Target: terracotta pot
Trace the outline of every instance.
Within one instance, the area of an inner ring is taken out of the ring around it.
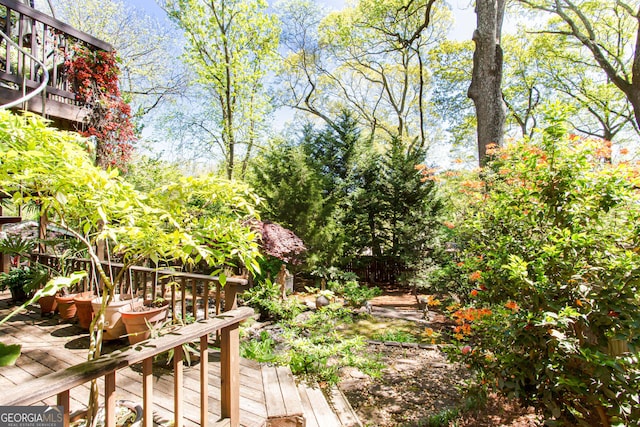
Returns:
[[[121,314],[128,336],[130,344],[134,344],[149,339],[151,335],[151,328],[165,321],[168,314],[168,305],[155,308],[146,308],[145,311],[123,311]]]
[[[41,315],[47,315],[56,311],[57,311],[57,307],[56,296],[53,295],[41,297],[38,301],[41,311]]]
[[[75,296],[74,300],[76,307],[76,314],[78,321],[80,327],[85,330],[89,330],[90,325],[93,318],[92,300],[96,297],[92,292],[84,292]]]
[[[59,315],[62,320],[70,320],[74,318],[76,314],[77,309],[74,300],[76,294],[72,294],[70,295],[60,296],[56,296],[56,301],[58,308]]]
[[[127,298],[127,295],[115,295],[115,297],[107,307],[104,316],[105,320],[103,332],[103,340],[113,340],[118,339],[126,334],[126,330],[121,318],[121,312],[127,310],[127,311],[134,310],[143,305],[143,300],[140,298]],[[99,297],[92,300],[93,313],[97,313],[101,309],[102,298]]]

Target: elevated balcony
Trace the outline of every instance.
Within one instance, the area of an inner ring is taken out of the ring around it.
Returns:
[[[70,80],[65,68],[65,61],[72,52],[74,46],[84,46],[93,51],[101,50],[109,52],[113,49],[111,45],[32,8],[16,0],[0,0],[0,29],[12,42],[6,40],[4,36],[0,35],[0,106],[17,100],[35,89],[40,85],[44,75],[41,64],[45,65],[49,77],[45,92],[13,108],[17,110],[27,110],[51,119],[56,127],[69,130],[77,129],[88,113],[87,107],[77,100]]]

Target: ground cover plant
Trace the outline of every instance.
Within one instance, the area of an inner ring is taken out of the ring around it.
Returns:
[[[351,305],[343,306],[342,303],[334,302],[324,307],[312,311],[294,295],[281,300],[280,288],[267,279],[259,283],[243,294],[244,301],[255,308],[261,314],[260,319],[269,323],[274,322],[274,326],[247,337],[241,344],[241,355],[261,362],[267,362],[289,366],[294,374],[310,380],[328,384],[336,384],[339,379],[338,371],[344,367],[356,367],[371,376],[378,377],[381,367],[375,354],[368,354],[366,350],[366,338],[344,327],[353,323],[363,316]],[[367,287],[350,280],[348,287],[353,294],[353,287]],[[335,281],[334,286],[343,289],[347,282],[340,284]],[[374,295],[380,291],[373,290]]]
[[[640,214],[637,166],[626,162],[611,164],[611,143],[566,135],[563,120],[556,120],[537,140],[515,143],[504,149],[491,148],[492,161],[480,172],[457,183],[468,206],[449,225],[452,250],[450,262],[440,271],[442,288],[459,295],[461,304],[448,306],[455,324],[454,337],[458,344],[453,351],[454,358],[472,367],[481,388],[496,390],[541,409],[549,425],[636,425],[640,420],[640,363],[636,352],[640,343],[640,325],[638,321],[640,268],[638,221]]]

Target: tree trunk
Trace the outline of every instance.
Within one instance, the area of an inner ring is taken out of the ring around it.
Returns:
[[[500,45],[501,31],[505,5],[505,0],[478,0],[476,4],[477,26],[473,36],[476,48],[474,53],[472,79],[467,95],[473,100],[475,106],[477,119],[477,136],[479,164],[483,165],[486,160],[487,145],[493,143],[502,146],[506,112],[501,90],[503,54]]]
[[[636,14],[638,25],[636,32],[636,39],[634,55],[632,66],[632,83],[631,92],[628,96],[633,108],[637,126],[640,128],[640,5]]]

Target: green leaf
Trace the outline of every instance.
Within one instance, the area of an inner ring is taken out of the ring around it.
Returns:
[[[20,355],[21,351],[21,345],[17,344],[10,345],[6,345],[0,342],[0,367],[9,366],[14,365],[16,361]]]

